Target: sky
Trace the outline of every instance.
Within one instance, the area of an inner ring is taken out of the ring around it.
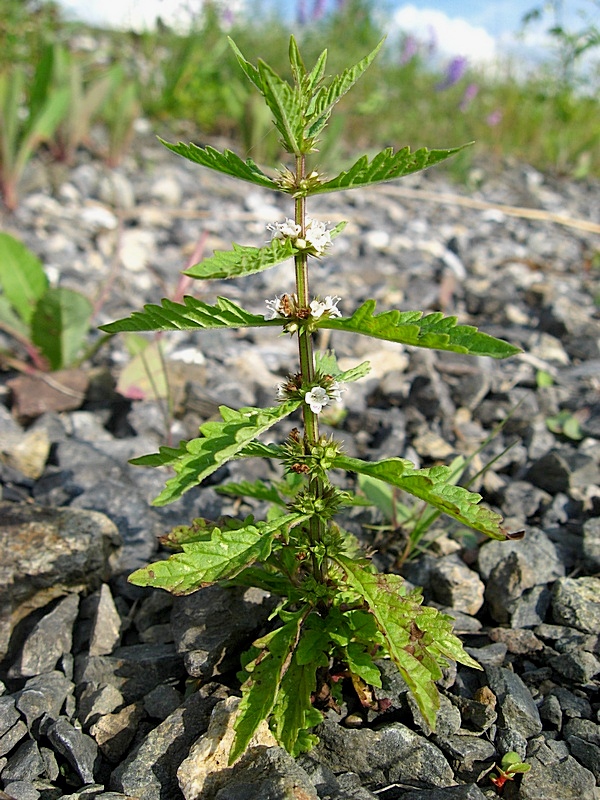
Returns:
[[[390,30],[399,29],[413,34],[425,41],[435,41],[438,52],[449,57],[458,55],[467,57],[473,64],[493,61],[497,56],[522,51],[533,57],[544,41],[541,27],[531,29],[526,44],[517,36],[523,14],[535,6],[542,5],[542,0],[414,0],[410,4],[396,0],[381,0],[376,6],[389,11]],[[67,11],[90,22],[141,29],[151,26],[158,14],[168,23],[185,4],[185,0],[58,0]],[[577,8],[591,5],[590,0],[562,0],[564,25],[574,25],[578,23]],[[264,4],[276,7],[292,20],[301,0],[263,0]],[[231,10],[243,7],[245,0],[221,0],[222,4]],[[317,0],[304,0],[305,7],[310,11]],[[190,6],[197,8],[203,0],[187,0]],[[327,0],[329,8],[334,5],[334,0]]]

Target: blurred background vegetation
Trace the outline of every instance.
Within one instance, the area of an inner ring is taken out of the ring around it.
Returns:
[[[312,16],[291,24],[255,2],[244,16],[227,12],[227,3],[206,1],[183,33],[159,21],[155,29],[139,32],[100,29],[65,19],[56,3],[40,0],[3,0],[0,15],[0,189],[9,208],[16,205],[16,184],[32,154],[71,163],[80,148],[86,148],[115,166],[128,151],[138,119],[146,119],[149,131],[168,138],[175,136],[202,144],[225,136],[240,153],[266,165],[279,163],[280,149],[267,112],[239,67],[226,41],[229,34],[251,62],[261,57],[282,74],[287,74],[287,39],[293,31],[309,65],[323,48],[329,48],[328,74],[358,61],[386,34],[384,18],[378,13],[376,0],[347,0],[325,15],[315,2]],[[545,21],[551,47],[542,65],[526,74],[521,65],[508,59],[486,67],[472,67],[465,58],[442,59],[433,45],[406,34],[390,37],[378,59],[358,84],[349,103],[341,103],[322,158],[335,167],[352,154],[380,150],[383,146],[448,147],[474,140],[477,144],[449,163],[457,179],[465,179],[474,164],[500,168],[507,159],[526,162],[543,171],[578,179],[600,176],[600,66],[600,32],[593,15],[600,11],[600,0],[581,0],[580,29],[566,31],[557,21],[557,0],[530,9],[522,23]]]

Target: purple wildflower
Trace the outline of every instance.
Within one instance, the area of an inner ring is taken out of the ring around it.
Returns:
[[[454,85],[460,81],[466,71],[468,64],[468,59],[463,56],[457,56],[451,60],[446,70],[446,74],[444,80],[435,87],[439,91],[444,90]]]
[[[491,113],[487,116],[486,120],[487,126],[494,127],[500,124],[503,118],[503,112],[499,109],[497,109]]]
[[[300,26],[306,24],[307,18],[306,9],[306,5],[305,0],[298,0],[297,7],[297,21]]]
[[[400,64],[404,65],[410,62],[417,54],[419,49],[419,45],[418,41],[414,36],[409,34],[403,40],[402,52],[400,58]]]
[[[326,3],[326,0],[315,0],[313,7],[312,16],[313,21],[317,21],[324,15]]]
[[[477,84],[471,83],[466,88],[464,92],[463,97],[459,106],[460,110],[464,113],[468,108],[479,92],[479,88]]]

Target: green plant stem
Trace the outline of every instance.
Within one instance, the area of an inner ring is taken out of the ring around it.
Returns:
[[[300,369],[303,386],[315,379],[315,368],[312,335],[305,329],[300,329],[298,337]],[[308,309],[310,301],[308,271],[308,257],[306,252],[300,252],[295,257],[296,292],[299,307]],[[317,444],[319,437],[318,415],[305,403],[303,407],[303,414],[305,433],[305,446],[310,447]],[[300,197],[295,199],[295,223],[301,227],[301,236],[305,235],[306,219],[306,197]],[[311,544],[315,544],[323,540],[324,524],[318,516],[312,516],[309,522],[309,529]],[[322,498],[324,487],[322,478],[312,476],[309,483],[309,489],[315,499]],[[298,183],[305,178],[305,156],[296,156],[296,179]],[[325,580],[325,566],[323,562],[319,563],[313,554],[313,572],[316,578],[322,582]]]

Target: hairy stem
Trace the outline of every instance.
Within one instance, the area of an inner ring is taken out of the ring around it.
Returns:
[[[303,385],[312,382],[315,376],[314,349],[311,334],[305,330],[301,329],[298,336],[300,370]],[[300,252],[295,257],[296,290],[299,307],[307,308],[310,302],[308,269],[308,257],[306,252]],[[303,407],[304,431],[305,446],[310,447],[315,445],[319,438],[319,430],[318,415],[305,403]],[[295,223],[301,227],[301,237],[304,237],[306,225],[306,197],[300,197],[295,200]],[[322,540],[323,530],[323,521],[314,515],[309,522],[309,528],[311,544],[315,544]],[[317,477],[311,477],[309,488],[315,500],[323,495],[324,488],[322,479]],[[306,165],[304,155],[296,157],[296,179],[298,183],[305,178]],[[316,577],[324,581],[324,565],[318,563],[313,555],[313,571]]]

